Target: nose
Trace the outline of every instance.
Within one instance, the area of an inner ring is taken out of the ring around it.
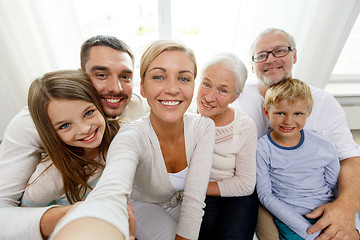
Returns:
[[[285,116],[284,120],[284,124],[288,124],[292,123],[292,119],[291,116]]]
[[[204,97],[207,102],[211,102],[215,101],[216,97],[215,94],[216,94],[215,90],[216,91],[215,89],[209,89],[209,91],[205,95]]]
[[[171,79],[168,80],[170,81],[167,81],[165,88],[165,93],[172,94],[170,95],[175,95],[179,93],[180,92],[179,83],[177,79],[175,78]]]
[[[268,57],[266,61],[267,62],[272,62],[276,60],[274,59],[276,59],[272,53],[270,53],[269,52]]]
[[[109,80],[108,78],[107,88],[109,92],[113,92],[118,93],[122,91],[123,90],[121,84],[120,80],[118,78],[113,76]]]
[[[81,122],[80,124],[79,122],[78,129],[78,134],[80,135],[84,135],[89,134],[91,129],[91,125],[86,123],[87,122]]]

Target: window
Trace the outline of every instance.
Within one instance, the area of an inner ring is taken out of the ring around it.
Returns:
[[[325,89],[336,96],[341,97],[360,96],[360,17],[358,16],[356,21],[348,38],[333,70],[330,80]]]

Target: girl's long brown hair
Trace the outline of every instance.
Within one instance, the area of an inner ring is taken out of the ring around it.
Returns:
[[[97,170],[104,168],[100,162],[93,159],[86,159],[82,157],[83,153],[83,148],[70,146],[64,143],[57,134],[51,123],[47,113],[47,107],[52,99],[82,100],[93,103],[106,120],[104,136],[99,147],[99,156],[103,159],[105,159],[110,142],[116,134],[120,127],[119,121],[111,120],[106,118],[97,92],[87,75],[83,71],[77,70],[65,70],[47,73],[41,78],[34,80],[29,88],[28,101],[29,110],[46,152],[62,176],[64,186],[64,190],[66,197],[71,204],[84,199],[87,189],[91,188],[87,182],[90,176]]]

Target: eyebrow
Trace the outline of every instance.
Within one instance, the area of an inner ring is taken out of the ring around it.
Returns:
[[[90,70],[90,72],[92,72],[96,70],[109,71],[109,68],[104,66],[98,65],[93,66]],[[123,70],[120,72],[123,73],[133,74],[133,71],[130,69],[127,68]]]
[[[212,83],[212,82],[209,78],[205,77],[203,81],[206,82],[208,82]],[[221,84],[217,87],[221,86],[219,87],[225,87],[225,88],[229,86],[230,85],[225,84]]]
[[[280,47],[288,46],[290,44],[286,45],[280,44],[282,45],[278,45],[274,46],[271,50],[268,51],[271,51]],[[256,53],[258,53],[269,52],[266,50],[262,50],[260,51]]]
[[[149,70],[149,72],[150,72],[154,70],[160,70],[164,72],[168,72],[167,71],[165,68],[159,67],[155,67]],[[184,73],[190,73],[191,75],[195,75],[189,70],[181,70],[177,73],[181,74]]]

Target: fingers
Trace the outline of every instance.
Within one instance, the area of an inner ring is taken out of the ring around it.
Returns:
[[[320,218],[315,224],[308,229],[308,234],[313,234],[326,228],[331,224],[331,221],[327,218]],[[325,233],[320,234],[322,235]],[[318,237],[317,239],[319,239]]]
[[[310,213],[306,214],[306,218],[307,217],[312,219],[321,217],[323,215],[325,208],[326,205],[323,205],[317,208],[313,211]]]

